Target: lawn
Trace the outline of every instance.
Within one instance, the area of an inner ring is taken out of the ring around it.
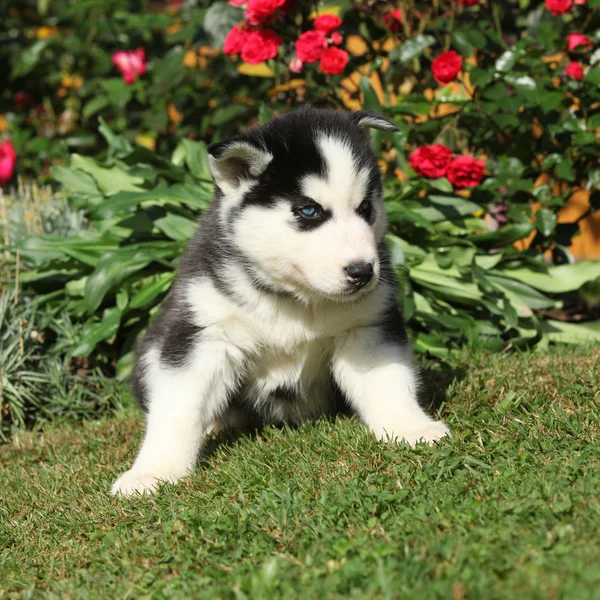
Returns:
[[[467,355],[452,375],[429,369],[426,378],[455,437],[434,447],[409,448],[375,442],[356,420],[323,421],[294,430],[270,428],[253,437],[231,438],[216,446],[194,476],[178,486],[164,486],[155,498],[114,499],[108,493],[112,481],[131,461],[140,439],[140,414],[133,410],[100,421],[50,426],[42,433],[20,434],[0,450],[0,597],[113,598],[455,598],[600,598],[600,350],[563,348],[545,354]]]

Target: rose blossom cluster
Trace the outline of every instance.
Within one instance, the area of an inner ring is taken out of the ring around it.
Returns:
[[[451,150],[442,144],[437,144],[429,146],[422,146],[413,151],[409,157],[410,166],[418,175],[432,179],[440,178],[445,176],[456,189],[476,186],[483,180],[485,169],[485,162],[477,159],[472,156],[458,156],[453,158]]]
[[[305,32],[300,35],[295,45],[297,58],[290,63],[290,71],[299,73],[304,64],[319,62],[320,69],[326,74],[337,75],[343,72],[349,60],[349,54],[340,48],[336,47],[342,43],[343,39],[341,35],[337,30],[343,22],[339,17],[331,15],[322,15],[313,20],[313,29]]]
[[[567,36],[567,51],[571,53],[588,52],[593,48],[593,41],[583,34],[577,33],[572,33]],[[565,75],[571,79],[580,80],[584,78],[584,72],[583,65],[578,61],[573,60],[569,63],[565,69]]]
[[[276,57],[282,42],[281,38],[274,30],[264,26],[286,13],[291,3],[286,0],[230,0],[230,4],[241,8],[245,6],[245,22],[232,28],[225,39],[222,52],[230,56],[240,55],[243,61],[252,64],[258,64]]]
[[[245,21],[233,27],[224,41],[223,52],[230,56],[240,56],[243,61],[252,64],[258,64],[277,56],[282,39],[274,30],[265,26],[283,16],[294,4],[289,0],[230,0],[230,3],[241,8],[245,7]],[[319,63],[321,70],[327,74],[342,74],[349,60],[348,52],[337,47],[343,42],[342,36],[337,30],[343,21],[337,16],[327,14],[317,17],[313,22],[313,29],[302,33],[295,43],[296,56],[289,64],[290,72],[301,73],[305,63]]]
[[[118,68],[122,75],[123,79],[128,85],[132,84],[136,81],[137,77],[143,75],[146,71],[146,58],[144,48],[138,48],[135,50],[122,50],[117,52],[112,55],[112,63]]]

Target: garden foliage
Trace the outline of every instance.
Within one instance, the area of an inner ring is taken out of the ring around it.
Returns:
[[[160,3],[88,1],[57,0],[51,3],[13,3],[1,52],[12,62],[12,88],[1,96],[5,110],[12,92],[23,91],[26,105],[6,111],[4,123],[17,151],[17,171],[25,174],[53,164],[52,177],[69,192],[71,207],[85,214],[87,227],[68,237],[54,234],[21,238],[9,249],[22,261],[21,287],[44,308],[67,315],[81,329],[67,352],[124,375],[130,368],[135,340],[153,317],[173,278],[178,260],[213,192],[205,146],[304,102],[346,109],[367,108],[385,113],[399,127],[399,134],[373,132],[373,143],[381,161],[390,227],[389,243],[402,290],[402,303],[418,350],[443,358],[464,342],[495,350],[557,341],[600,341],[600,327],[593,323],[573,323],[551,318],[580,300],[578,293],[600,277],[600,263],[573,262],[568,249],[582,222],[600,208],[600,0],[509,0],[502,2],[464,0],[326,3],[262,1]],[[585,197],[584,210],[568,223],[563,210],[574,193]]]

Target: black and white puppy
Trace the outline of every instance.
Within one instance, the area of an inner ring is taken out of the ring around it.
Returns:
[[[146,436],[132,468],[117,479],[111,492],[127,495],[154,490],[160,481],[176,482],[193,469],[207,431],[238,424],[244,415],[258,415],[263,422],[295,423],[333,412],[339,395],[379,439],[433,442],[450,433],[445,424],[432,420],[417,403],[418,380],[396,298],[396,282],[385,247],[386,219],[379,166],[370,145],[369,128],[395,132],[394,124],[372,112],[337,112],[304,107],[209,148],[211,170],[216,184],[215,200],[183,256],[179,273],[158,319],[149,329],[141,343],[134,373],[134,391],[147,412]]]

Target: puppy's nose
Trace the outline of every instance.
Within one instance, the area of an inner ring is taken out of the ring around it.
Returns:
[[[352,263],[346,266],[344,270],[347,276],[348,281],[357,288],[365,285],[373,278],[373,266],[371,263],[363,262],[355,262],[357,263]]]

